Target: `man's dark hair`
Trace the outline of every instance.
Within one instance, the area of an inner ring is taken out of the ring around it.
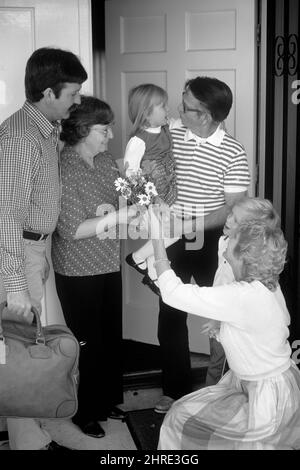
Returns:
[[[49,48],[45,47],[36,50],[30,57],[27,62],[25,74],[25,94],[27,99],[33,103],[41,100],[43,96],[42,92],[47,88],[51,88],[57,99],[60,95],[60,91],[64,88],[66,82],[82,84],[87,78],[87,74],[79,59],[76,55],[69,51],[62,50],[57,48]]]
[[[77,144],[82,139],[88,135],[92,126],[97,124],[106,125],[110,124],[114,118],[113,112],[108,104],[95,97],[81,95],[81,104],[77,106],[70,114],[69,118],[61,121],[62,131],[60,135],[61,140],[72,146]]]
[[[221,122],[227,118],[231,108],[233,99],[231,90],[225,83],[215,78],[201,76],[188,80],[185,85],[185,91],[190,90],[194,97],[199,101],[207,108],[211,115],[213,120],[217,122]]]

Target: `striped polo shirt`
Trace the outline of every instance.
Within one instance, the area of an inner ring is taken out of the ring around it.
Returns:
[[[173,142],[173,152],[176,162],[176,168],[178,196],[173,208],[176,213],[184,210],[185,214],[197,216],[206,215],[224,206],[225,202],[225,193],[245,192],[250,182],[250,177],[247,159],[244,147],[234,138],[219,126],[213,134],[205,139],[195,135],[182,124],[181,120],[175,120],[169,124]]]

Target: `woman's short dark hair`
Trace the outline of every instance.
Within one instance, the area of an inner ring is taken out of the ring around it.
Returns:
[[[72,146],[78,143],[82,139],[88,135],[92,126],[97,124],[106,125],[112,123],[114,116],[113,112],[108,104],[95,97],[81,95],[81,104],[77,106],[70,114],[69,118],[62,121],[62,131],[60,137],[61,140]]]
[[[87,78],[87,74],[79,59],[76,55],[69,51],[62,50],[57,48],[49,48],[45,47],[36,50],[30,57],[27,62],[25,73],[25,94],[27,99],[33,103],[41,100],[43,96],[42,92],[47,88],[51,88],[57,98],[67,82],[82,84]]]
[[[215,78],[201,76],[188,80],[185,85],[185,91],[190,90],[194,97],[205,106],[210,113],[214,121],[221,122],[226,119],[232,106],[233,99],[231,89],[223,82]]]

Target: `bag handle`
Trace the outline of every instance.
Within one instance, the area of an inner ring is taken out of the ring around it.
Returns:
[[[31,308],[31,312],[33,313],[36,324],[36,344],[45,344],[45,338],[43,334],[42,326],[39,313],[38,313],[37,309],[33,306]],[[2,326],[2,314],[5,307],[7,307],[7,302],[5,301],[0,304],[0,340],[4,340],[4,334]]]

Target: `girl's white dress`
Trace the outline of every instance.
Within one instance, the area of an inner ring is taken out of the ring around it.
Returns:
[[[217,385],[201,389],[186,396],[175,402],[165,418],[160,432],[159,449],[164,450],[243,449],[300,449],[300,372],[290,358],[291,349],[287,340],[289,333],[288,327],[290,319],[280,287],[273,293],[257,280],[250,283],[240,282],[214,287],[203,287],[182,283],[172,270],[167,270],[159,278],[159,285],[164,302],[183,311],[216,320],[221,320],[220,337],[230,368]]]

